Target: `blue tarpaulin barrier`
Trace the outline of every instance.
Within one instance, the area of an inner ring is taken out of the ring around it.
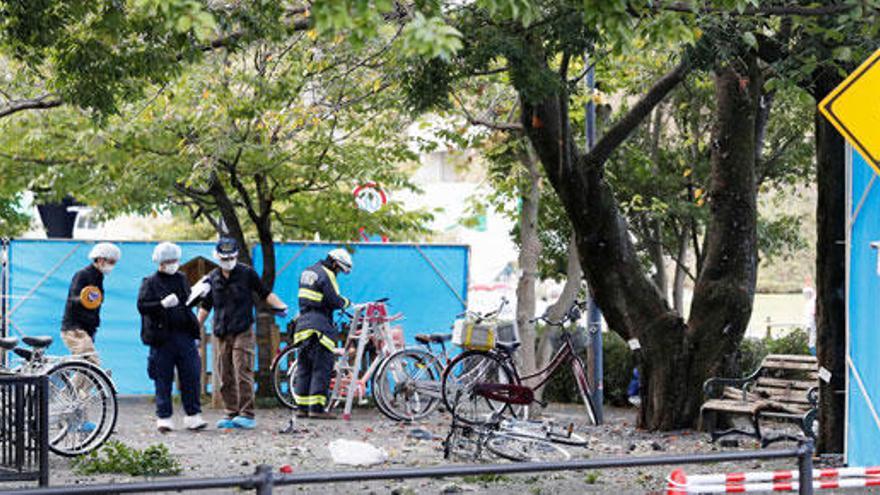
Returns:
[[[876,354],[880,348],[880,333],[877,326],[880,321],[880,275],[878,263],[880,248],[873,248],[871,244],[880,241],[880,178],[859,153],[848,146],[848,192],[848,249],[847,300],[848,310],[847,325],[848,333],[846,459],[848,466],[869,466],[880,465],[880,368]]]
[[[355,303],[389,296],[392,312],[403,312],[406,319],[401,322],[409,341],[415,333],[425,331],[447,331],[457,314],[462,312],[467,295],[469,250],[466,246],[388,244],[355,244],[353,256],[355,268],[352,274],[339,276],[340,290]],[[7,291],[8,335],[48,335],[56,339],[49,351],[54,354],[67,354],[66,349],[60,339],[60,326],[69,284],[75,272],[88,264],[87,254],[95,242],[48,240],[15,240],[10,242]],[[146,375],[147,348],[140,343],[140,319],[136,306],[137,294],[142,278],[154,272],[157,266],[150,260],[156,242],[118,242],[123,256],[113,273],[105,279],[105,301],[101,313],[102,322],[96,337],[96,344],[103,365],[111,370],[120,394],[153,394],[153,385]],[[278,243],[276,249],[276,293],[295,310],[299,274],[302,269],[323,257],[334,245],[319,243]],[[184,263],[198,256],[211,258],[214,242],[181,242]],[[259,273],[262,265],[260,249],[254,251],[255,267]]]

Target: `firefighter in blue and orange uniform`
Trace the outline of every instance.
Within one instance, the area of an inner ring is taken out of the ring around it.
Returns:
[[[304,270],[301,274],[298,293],[300,314],[297,319],[293,345],[299,347],[295,380],[294,399],[297,405],[297,416],[318,419],[335,419],[334,415],[326,411],[328,391],[335,360],[334,351],[338,335],[332,319],[333,311],[350,306],[350,301],[341,295],[336,278],[337,273],[350,273],[353,266],[351,257],[345,249],[332,249],[326,258]]]

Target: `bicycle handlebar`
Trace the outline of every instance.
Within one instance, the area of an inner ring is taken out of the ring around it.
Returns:
[[[494,317],[500,314],[504,307],[508,304],[509,300],[505,297],[502,297],[500,304],[497,308],[489,312],[483,313],[467,310],[455,316],[457,319],[465,317],[469,317],[473,318],[476,322],[480,322],[487,319]]]
[[[562,327],[565,323],[579,319],[581,315],[581,310],[586,309],[586,300],[581,301],[575,300],[559,320],[551,320],[546,313],[543,315],[529,320],[530,323],[534,323],[540,321],[544,322],[551,326]]]

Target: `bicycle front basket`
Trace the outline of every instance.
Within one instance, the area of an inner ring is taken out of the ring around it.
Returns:
[[[466,349],[475,350],[491,350],[495,345],[495,329],[494,324],[488,323],[482,323],[478,324],[472,321],[456,320],[453,329],[453,334],[452,339],[453,343]]]

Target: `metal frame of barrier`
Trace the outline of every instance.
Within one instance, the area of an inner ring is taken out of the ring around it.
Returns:
[[[0,482],[9,481],[37,481],[40,486],[47,486],[49,481],[48,446],[48,378],[44,376],[26,376],[11,374],[0,376]]]
[[[666,465],[692,464],[794,458],[798,458],[798,470],[802,479],[813,479],[813,443],[810,438],[801,442],[797,448],[782,450],[767,450],[694,455],[627,457],[575,460],[551,463],[523,463],[460,465],[368,471],[361,470],[275,475],[271,466],[259,465],[253,475],[222,478],[183,479],[119,484],[83,485],[23,490],[12,492],[31,495],[86,494],[100,495],[109,494],[202,490],[222,488],[239,488],[245,490],[254,490],[257,495],[271,495],[275,486],[280,486],[425,478],[450,477],[489,474],[517,474],[526,473]],[[802,494],[813,494],[812,484],[804,483],[798,491]]]

